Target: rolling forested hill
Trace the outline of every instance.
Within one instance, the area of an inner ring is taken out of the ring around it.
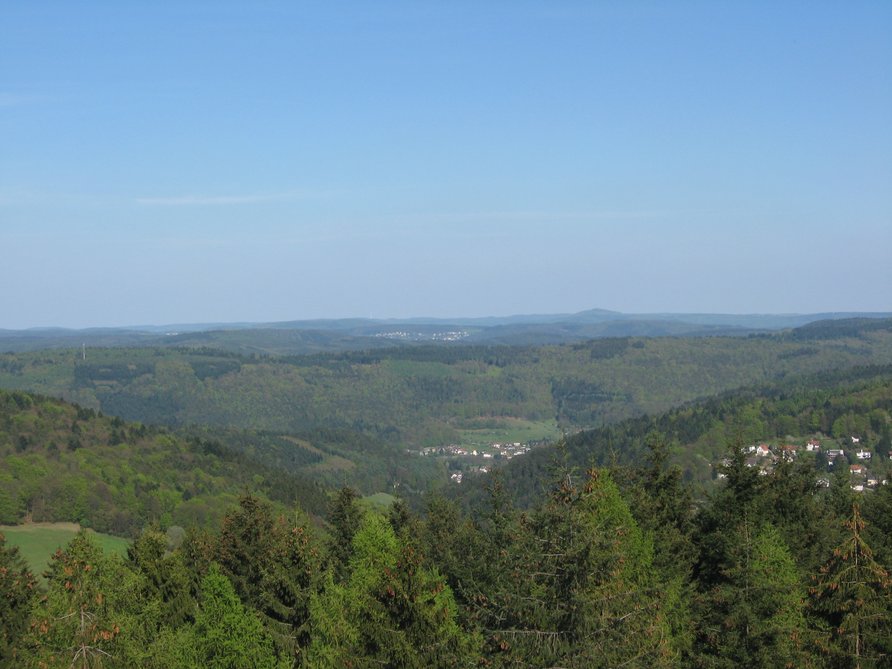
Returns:
[[[354,484],[368,493],[403,486],[417,491],[443,475],[443,468],[431,459],[406,457],[405,450],[492,438],[523,428],[530,439],[555,438],[560,434],[610,424],[634,416],[653,414],[701,397],[789,376],[864,365],[892,363],[892,320],[857,320],[827,322],[775,335],[689,338],[611,338],[558,346],[422,346],[347,353],[289,357],[239,356],[214,350],[131,348],[49,350],[0,356],[0,387],[61,397],[86,408],[130,420],[184,429],[205,439],[218,439],[272,467],[304,472],[330,484]]]
[[[33,521],[69,521],[121,536],[135,536],[145,526],[155,521],[164,525],[209,526],[218,523],[224,512],[245,490],[252,490],[281,505],[292,506],[297,503],[311,513],[323,514],[327,505],[325,491],[316,484],[283,471],[260,465],[210,439],[184,439],[163,428],[130,423],[58,400],[26,393],[0,391],[0,524]]]
[[[516,458],[498,469],[503,488],[518,502],[527,505],[539,499],[545,482],[552,478],[555,467],[582,471],[591,466],[637,466],[649,458],[649,441],[656,437],[668,446],[667,454],[680,466],[684,476],[701,494],[711,491],[722,461],[734,447],[764,442],[803,445],[807,439],[816,438],[827,448],[845,447],[847,453],[842,470],[848,475],[848,464],[858,462],[849,443],[852,435],[860,439],[859,448],[867,449],[876,455],[870,467],[881,480],[892,468],[889,457],[892,446],[892,365],[844,369],[788,378],[781,381],[726,392],[714,397],[687,404],[657,415],[637,417],[594,430],[586,430],[568,437],[553,447],[537,449],[522,458]],[[482,489],[492,483],[487,477],[470,477],[467,484],[452,491],[467,500],[479,500],[486,496]],[[816,473],[828,470],[825,455],[814,455]]]
[[[178,543],[151,527],[135,538],[123,557],[107,555],[84,533],[51,557],[44,584],[38,584],[17,552],[0,539],[0,580],[6,606],[1,666],[69,666],[86,639],[115,667],[236,666],[231,658],[249,658],[250,666],[568,666],[714,667],[719,666],[881,666],[888,655],[891,486],[878,486],[870,494],[854,492],[843,467],[828,487],[817,486],[808,458],[786,463],[765,477],[737,458],[722,467],[728,479],[703,500],[660,456],[666,445],[701,455],[720,443],[794,434],[857,435],[880,456],[892,448],[892,366],[837,370],[727,394],[652,418],[638,418],[568,438],[560,471],[533,466],[554,453],[544,448],[506,468],[496,486],[460,488],[478,493],[472,515],[437,495],[428,498],[424,518],[398,503],[385,512],[360,506],[353,491],[343,489],[332,504],[328,537],[322,539],[289,504],[273,506],[257,496],[225,493],[248,479],[263,487],[262,473],[242,460],[237,473],[210,446],[180,441],[167,432],[104,417],[61,402],[17,392],[0,394],[3,486],[26,494],[32,510],[88,513],[79,520],[114,524],[117,510],[135,511],[126,528],[151,521],[198,523],[211,531],[187,533]],[[186,490],[216,509],[216,516],[177,515],[188,505]],[[66,624],[77,609],[93,626]],[[594,458],[610,465],[581,472]],[[42,477],[24,477],[23,461]],[[531,488],[519,473],[542,478]],[[524,494],[520,508],[510,499],[511,491]],[[66,434],[82,442],[59,445]]]

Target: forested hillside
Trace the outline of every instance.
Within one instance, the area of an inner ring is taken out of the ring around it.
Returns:
[[[278,468],[267,467],[210,439],[183,439],[161,427],[146,426],[99,415],[95,411],[29,393],[0,391],[0,524],[28,521],[69,521],[117,535],[134,536],[149,523],[202,527],[217,524],[228,506],[248,488],[281,505],[293,506],[297,502],[310,513],[325,513],[325,492],[319,485]]]
[[[794,463],[765,478],[744,465],[740,449],[729,449],[724,481],[711,497],[697,506],[677,470],[667,466],[665,438],[652,432],[643,464],[624,467],[555,470],[536,499],[522,512],[509,502],[498,479],[471,516],[441,498],[431,497],[421,518],[399,502],[386,513],[361,508],[353,492],[345,488],[332,502],[327,535],[318,534],[299,514],[277,513],[259,498],[244,495],[211,532],[190,532],[176,543],[153,527],[142,533],[123,559],[103,554],[84,534],[52,558],[43,597],[19,556],[0,542],[0,666],[64,669],[86,656],[111,669],[129,667],[335,668],[340,667],[637,667],[888,667],[892,634],[890,559],[892,555],[892,485],[858,496],[845,484],[817,488],[810,468]]]
[[[712,490],[723,458],[730,448],[766,442],[804,446],[807,440],[817,437],[824,445],[824,452],[834,439],[849,452],[843,469],[858,461],[849,446],[852,435],[859,439],[859,449],[868,449],[879,457],[871,465],[884,477],[889,468],[889,456],[892,449],[892,365],[852,368],[790,378],[769,384],[730,391],[715,397],[688,404],[658,415],[629,419],[613,425],[568,436],[554,447],[537,449],[522,458],[512,460],[499,469],[499,475],[507,494],[522,505],[532,503],[541,493],[542,483],[556,467],[574,467],[582,469],[591,466],[632,465],[647,457],[649,436],[658,432],[666,442],[667,455],[676,463],[699,496]],[[458,495],[479,501],[488,482],[487,477],[467,478],[469,484],[453,490]],[[828,461],[823,452],[808,454],[814,473],[827,470]]]
[[[200,438],[184,439],[163,428],[132,424],[56,400],[16,391],[0,393],[0,505],[7,520],[72,520],[136,538],[125,559],[104,553],[84,534],[52,558],[44,585],[37,582],[18,554],[0,539],[0,667],[67,668],[85,658],[104,667],[505,667],[886,667],[892,657],[892,484],[856,493],[845,465],[819,484],[816,454],[778,462],[769,473],[748,465],[746,447],[752,440],[857,439],[879,460],[870,466],[887,473],[892,431],[892,366],[872,366],[793,377],[571,436],[559,447],[538,449],[476,482],[452,487],[465,493],[459,503],[428,493],[418,516],[401,499],[383,511],[364,505],[348,487],[335,496],[252,461],[250,435],[238,452]],[[289,441],[268,434],[265,452],[287,457]],[[695,480],[699,461],[710,473],[708,490]],[[324,529],[309,522],[307,512],[328,516]],[[176,524],[186,532],[164,533]],[[689,477],[673,460],[689,466]]]
[[[851,321],[842,329],[831,324],[785,335],[683,339],[613,338],[561,346],[523,347],[425,346],[340,354],[276,358],[234,356],[211,350],[132,349],[88,349],[83,351],[48,351],[0,356],[0,386],[57,396],[129,420],[173,426],[204,425],[288,434],[324,451],[327,446],[312,437],[315,432],[339,430],[357,444],[367,437],[393,447],[420,447],[462,442],[468,431],[498,428],[502,420],[520,419],[538,424],[543,434],[595,427],[636,415],[657,413],[686,401],[788,375],[892,361],[892,321]],[[337,452],[350,460],[349,448]]]

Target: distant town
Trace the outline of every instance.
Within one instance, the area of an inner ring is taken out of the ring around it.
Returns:
[[[772,474],[780,461],[793,461],[803,455],[813,458],[817,472],[816,485],[829,489],[831,482],[830,475],[842,470],[848,472],[851,489],[857,492],[869,491],[887,483],[887,474],[889,469],[890,453],[882,454],[862,443],[862,437],[850,436],[846,439],[836,439],[813,437],[800,445],[787,443],[775,445],[767,443],[752,444],[745,448],[745,465],[750,468],[756,468],[761,476]],[[728,477],[724,470],[732,464],[730,458],[724,458],[715,469],[717,479],[721,480]]]
[[[458,341],[467,338],[470,333],[466,331],[417,332],[397,330],[395,331],[376,333],[373,337],[404,341],[436,341],[445,342]]]
[[[441,457],[450,459],[450,480],[457,484],[461,483],[465,474],[485,474],[489,472],[495,462],[506,461],[519,457],[527,453],[535,446],[546,442],[508,442],[504,443],[494,442],[485,447],[472,447],[453,444],[443,446],[423,448],[417,451],[407,451],[413,454],[430,457]]]

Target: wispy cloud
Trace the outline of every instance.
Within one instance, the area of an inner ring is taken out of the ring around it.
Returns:
[[[693,213],[667,210],[645,210],[605,209],[603,210],[585,210],[577,211],[555,210],[504,210],[452,212],[430,212],[400,216],[400,220],[432,223],[482,223],[491,222],[495,223],[567,221],[591,222],[596,221],[612,221],[653,220]]]
[[[41,96],[0,91],[0,108],[20,106],[40,101],[42,98]]]
[[[136,198],[136,203],[140,205],[153,206],[219,206],[252,204],[292,200],[307,196],[305,194],[293,192],[285,193],[249,194],[225,195],[199,195],[193,194],[177,196],[144,197]]]
[[[506,211],[490,211],[468,212],[452,214],[447,213],[437,214],[443,218],[449,218],[459,220],[502,220],[507,221],[518,220],[573,220],[650,219],[665,216],[669,212],[649,210],[605,210],[583,211],[513,210]]]

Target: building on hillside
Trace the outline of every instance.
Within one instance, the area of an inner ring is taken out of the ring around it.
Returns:
[[[790,461],[794,460],[797,457],[799,448],[794,445],[782,445],[779,449],[781,457],[785,460]]]

